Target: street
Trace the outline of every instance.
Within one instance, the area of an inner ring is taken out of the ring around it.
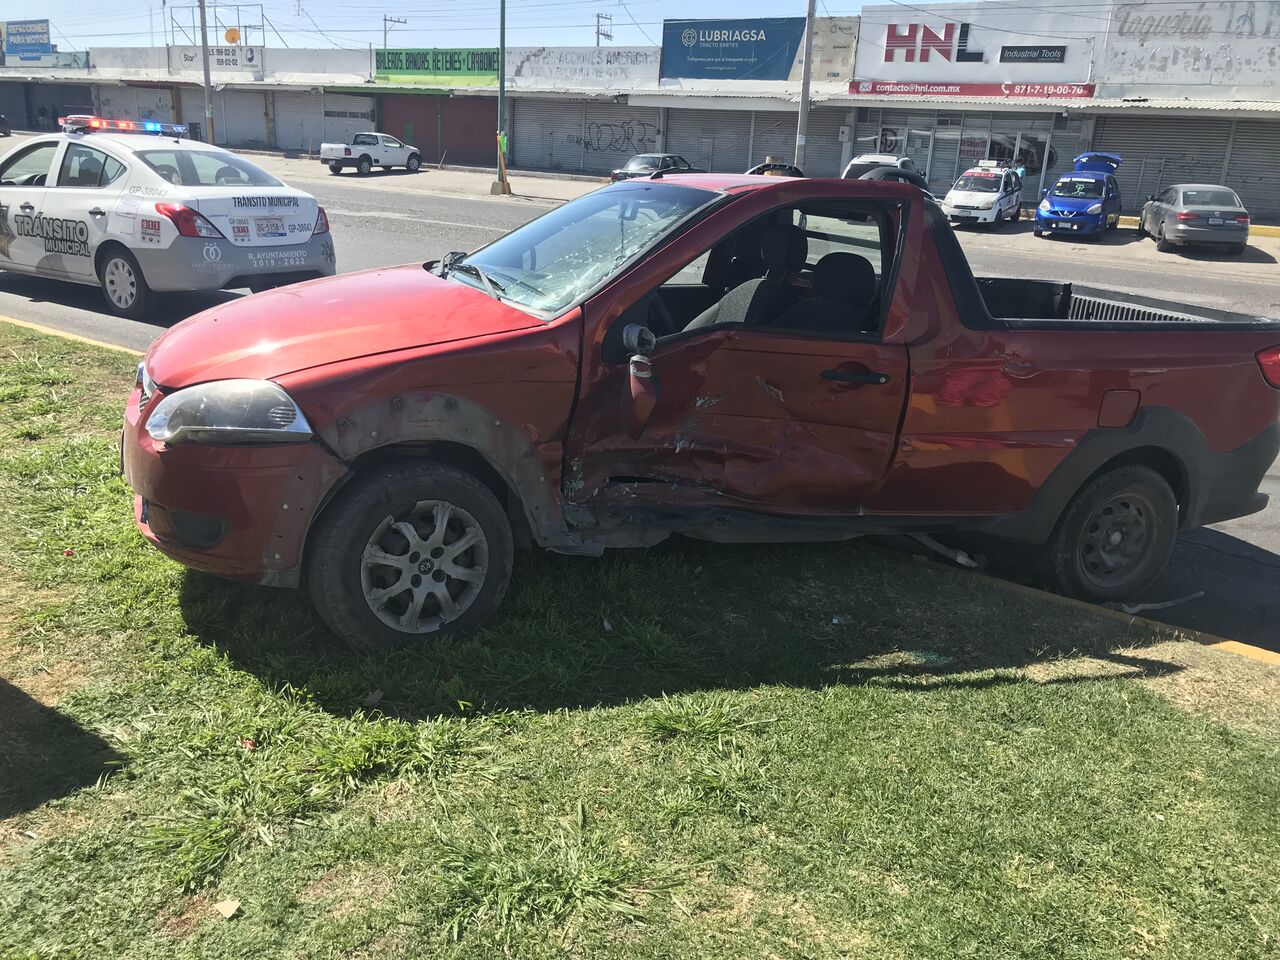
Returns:
[[[266,156],[253,159],[286,182],[315,194],[328,213],[341,272],[436,258],[452,250],[471,250],[551,208],[557,201],[594,189],[593,182],[526,178],[516,182],[517,198],[484,196],[490,175],[427,170],[414,176],[398,171],[368,177],[334,176],[316,161]],[[997,232],[968,228],[957,231],[977,275],[1051,278],[1243,312],[1280,316],[1280,239],[1255,238],[1242,258],[1213,253],[1157,254],[1151,240],[1140,240],[1131,228],[1120,229],[1099,244],[1035,238],[1026,219]],[[1280,593],[1274,588],[1280,565],[1280,499],[1260,515],[1214,526],[1182,537],[1167,575],[1152,595],[1142,599],[1144,616],[1280,651]],[[52,327],[87,338],[142,350],[167,326],[212,305],[243,295],[242,291],[167,297],[153,323],[135,323],[108,314],[100,289],[0,273],[0,315]],[[1280,473],[1274,466],[1264,489],[1275,498],[1280,498]]]

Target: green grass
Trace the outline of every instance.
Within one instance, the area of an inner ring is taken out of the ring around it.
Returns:
[[[1184,668],[1146,645],[1165,639],[856,545],[737,548],[683,543],[591,560],[522,555],[505,609],[483,636],[382,657],[355,658],[327,634],[298,594],[237,586],[186,572],[144,545],[132,527],[129,494],[116,473],[116,428],[133,367],[131,358],[0,326],[0,957],[687,958],[691,957],[1256,958],[1280,955],[1280,754],[1276,742],[1173,707],[1150,684]],[[239,914],[225,921],[211,905],[240,900]]]

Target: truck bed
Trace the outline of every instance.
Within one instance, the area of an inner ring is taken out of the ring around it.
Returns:
[[[991,277],[974,278],[987,311],[996,325],[1011,329],[1093,329],[1140,330],[1163,329],[1210,329],[1244,331],[1280,330],[1280,319],[1175,303],[1107,289],[1056,281]]]

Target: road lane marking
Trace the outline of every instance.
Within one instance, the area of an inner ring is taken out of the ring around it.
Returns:
[[[80,342],[97,347],[122,352],[136,356],[143,356],[143,351],[87,337],[81,335],[4,315],[0,315],[0,322],[6,323],[40,333]]]
[[[330,208],[326,207],[326,212],[329,217],[340,216],[377,219],[381,218],[408,221],[421,224],[426,224],[499,233],[504,233],[514,228],[488,226],[479,224],[457,222],[425,218],[398,211],[359,211]]]

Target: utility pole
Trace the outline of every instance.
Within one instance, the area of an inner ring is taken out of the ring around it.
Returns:
[[[605,14],[595,13],[596,27],[596,37],[595,46],[599,49],[601,39],[612,40],[613,38],[611,30],[612,16]],[[608,26],[603,25],[606,20],[608,22]]]
[[[498,62],[498,114],[496,140],[497,144],[497,178],[491,186],[490,193],[504,195],[512,193],[506,171],[504,149],[507,140],[505,130],[505,12],[506,0],[499,0],[499,39]]]
[[[815,10],[816,0],[809,0],[806,19],[801,98],[798,121],[794,165],[802,170],[805,162],[806,135],[810,105],[810,91],[813,39],[815,24]]]
[[[204,116],[204,139],[206,143],[214,144],[212,93],[209,54],[207,39],[207,28],[206,5],[205,0],[199,0],[199,15],[201,38],[203,82]]]
[[[407,19],[389,16],[384,14],[383,19],[383,29],[384,33],[383,46],[383,51],[387,51],[388,37],[388,31],[390,26],[397,25],[403,25],[407,24]]]

